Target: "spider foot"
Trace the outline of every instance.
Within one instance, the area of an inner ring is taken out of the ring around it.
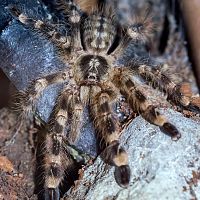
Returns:
[[[189,110],[193,112],[200,113],[200,97],[193,96],[190,84],[186,83],[181,83],[183,84],[176,85],[169,96],[168,95],[168,100],[171,100],[176,104],[180,106],[184,109],[185,109]]]
[[[121,165],[123,166],[115,167],[115,171],[114,173],[115,179],[118,185],[123,188],[127,188],[129,185],[130,181],[131,171],[129,165]]]
[[[115,166],[115,171],[114,173],[115,179],[118,185],[123,188],[127,188],[129,185],[131,175],[131,171],[129,166],[128,163],[128,156],[126,152],[120,145],[118,141],[114,141],[104,150],[103,154],[104,156],[104,161],[109,164],[113,166]]]
[[[142,113],[142,116],[149,122],[155,125],[159,126],[160,130],[165,134],[169,136],[170,136],[173,141],[178,141],[176,140],[180,139],[181,135],[180,133],[174,125],[169,122],[168,121],[165,116],[160,114],[156,109],[157,108],[151,105],[149,106],[148,106],[146,110]]]
[[[160,127],[160,130],[167,135],[169,135],[173,141],[176,141],[180,139],[181,138],[181,134],[180,133],[174,125],[168,122],[167,122],[163,124],[164,125]]]
[[[188,106],[186,107],[187,109],[196,113],[199,113],[200,115],[200,97],[192,97],[190,100],[190,102]]]
[[[60,200],[60,193],[58,188],[49,188],[45,190],[45,198],[43,199],[48,200]]]

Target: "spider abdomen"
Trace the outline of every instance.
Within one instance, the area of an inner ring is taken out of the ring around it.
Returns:
[[[98,13],[99,14],[94,14],[89,17],[85,22],[84,25],[84,29],[83,36],[84,40],[83,41],[85,45],[87,50],[93,52],[104,52],[104,53],[108,52],[108,51],[112,44],[116,34],[116,28],[114,22],[112,18],[108,18],[103,15]]]

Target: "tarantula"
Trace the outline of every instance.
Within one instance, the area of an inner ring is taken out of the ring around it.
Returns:
[[[116,168],[114,174],[117,183],[122,187],[128,187],[130,180],[131,172],[128,162],[128,156],[125,150],[120,144],[119,140],[121,133],[121,129],[119,120],[113,110],[112,103],[119,95],[123,95],[132,110],[140,115],[147,121],[155,125],[160,127],[161,131],[170,136],[175,141],[179,139],[181,135],[175,126],[167,121],[167,119],[157,111],[156,107],[150,104],[147,100],[145,94],[140,91],[138,84],[133,77],[136,75],[143,79],[146,83],[158,88],[167,95],[167,99],[184,108],[191,110],[199,110],[199,100],[187,94],[183,94],[183,89],[181,85],[176,85],[165,75],[161,71],[161,65],[154,65],[147,59],[131,59],[124,64],[117,63],[130,43],[138,44],[138,42],[143,41],[148,37],[152,25],[146,17],[143,20],[134,22],[126,26],[122,26],[117,20],[114,10],[103,3],[93,8],[92,12],[88,14],[84,12],[71,0],[54,0],[54,7],[62,17],[61,26],[53,24],[49,22],[30,18],[13,5],[9,5],[8,9],[12,16],[25,26],[46,36],[57,48],[58,54],[61,60],[69,66],[63,71],[45,76],[33,81],[26,91],[22,93],[21,107],[26,116],[34,112],[36,108],[36,103],[44,89],[51,84],[60,83],[65,83],[63,88],[56,102],[56,104],[46,127],[48,133],[45,142],[46,149],[45,154],[45,181],[46,199],[59,199],[59,186],[64,176],[64,166],[69,165],[62,147],[66,139],[69,144],[73,144],[79,135],[80,123],[84,107],[88,105],[90,115],[98,137],[99,137],[105,142],[104,157],[105,162]],[[67,126],[69,130],[69,135],[65,136],[65,130]],[[63,24],[67,28],[63,31]]]

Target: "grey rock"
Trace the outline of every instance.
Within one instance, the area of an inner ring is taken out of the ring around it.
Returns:
[[[122,145],[125,147],[129,155],[129,160],[132,173],[130,186],[126,189],[120,188],[114,180],[113,168],[104,164],[100,157],[95,160],[94,164],[90,165],[84,172],[83,178],[77,182],[75,187],[70,190],[64,199],[67,200],[73,199],[74,200],[89,200],[93,199],[98,200],[165,200],[181,200],[200,199],[200,186],[198,183],[200,176],[200,162],[199,158],[200,152],[200,122],[184,117],[183,115],[172,110],[161,110],[176,127],[177,127],[183,136],[176,142],[172,141],[172,139],[161,132],[158,127],[150,124],[140,117],[135,118],[123,133],[121,140]]]

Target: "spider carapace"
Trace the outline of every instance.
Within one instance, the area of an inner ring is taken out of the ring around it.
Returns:
[[[80,123],[82,119],[83,110],[85,106],[89,106],[89,111],[97,136],[103,140],[106,146],[103,153],[105,162],[115,167],[114,175],[117,183],[122,187],[128,187],[131,174],[128,162],[128,156],[124,148],[120,145],[119,138],[121,134],[121,129],[118,117],[113,110],[112,102],[120,95],[124,96],[131,109],[139,114],[147,121],[157,126],[174,140],[178,140],[181,136],[176,127],[157,111],[156,107],[150,104],[145,96],[138,86],[138,82],[134,79],[135,75],[139,76],[146,84],[156,86],[167,95],[167,99],[187,109],[194,109],[199,110],[199,99],[182,93],[182,87],[173,83],[168,77],[161,72],[161,65],[152,65],[148,59],[135,59],[131,58],[122,64],[117,62],[124,53],[130,43],[134,44],[139,44],[147,39],[153,26],[151,22],[146,16],[125,26],[120,25],[113,9],[105,4],[100,4],[92,9],[90,13],[84,13],[72,0],[54,0],[54,7],[61,18],[58,24],[54,24],[48,20],[44,21],[30,18],[13,5],[8,6],[11,15],[25,26],[45,36],[55,45],[60,59],[69,66],[63,71],[45,76],[33,81],[26,91],[21,93],[22,98],[20,103],[23,113],[28,114],[35,112],[35,105],[43,90],[51,84],[60,83],[64,83],[64,86],[58,97],[52,114],[46,126],[48,132],[45,142],[46,149],[44,153],[45,175],[44,174],[46,199],[59,199],[59,186],[63,180],[65,168],[70,164],[69,157],[63,149],[66,140],[70,145],[74,143],[79,135]],[[65,130],[68,126],[69,133],[66,137]]]

